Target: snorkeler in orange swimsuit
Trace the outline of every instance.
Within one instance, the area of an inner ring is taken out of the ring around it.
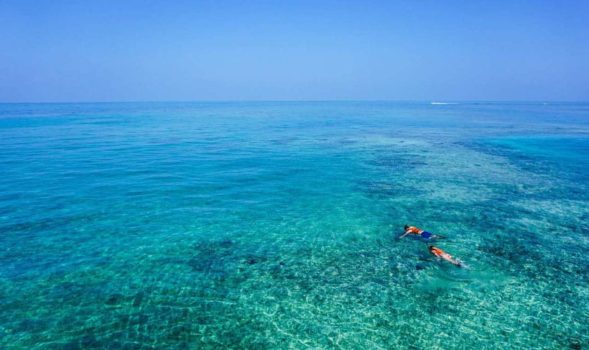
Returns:
[[[437,257],[447,261],[453,264],[458,267],[463,267],[463,263],[459,260],[455,259],[449,254],[445,252],[439,248],[433,246],[429,246],[428,248],[431,254],[435,255]]]
[[[431,233],[421,229],[414,226],[410,226],[406,225],[404,226],[405,232],[402,236],[398,238],[402,238],[410,234],[416,235],[426,240],[433,239],[438,239],[443,237],[439,235],[435,235]]]

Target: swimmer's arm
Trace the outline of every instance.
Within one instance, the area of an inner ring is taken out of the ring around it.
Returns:
[[[412,232],[408,231],[406,231],[404,234],[399,237],[399,238],[403,238]]]

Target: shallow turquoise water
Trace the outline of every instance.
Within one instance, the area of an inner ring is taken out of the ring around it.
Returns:
[[[321,102],[227,103],[32,104],[0,105],[0,349],[149,348],[253,348],[260,349],[315,348],[417,349],[582,348],[589,346],[589,176],[589,104],[482,103],[435,105],[425,103]],[[410,239],[396,240],[406,222],[449,237],[435,244],[467,263],[470,269],[460,269],[429,258],[426,243]]]

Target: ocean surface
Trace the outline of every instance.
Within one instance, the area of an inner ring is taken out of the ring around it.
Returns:
[[[193,103],[0,104],[0,349],[589,349],[589,103],[555,103],[230,102]],[[409,237],[398,239],[407,223],[447,237],[432,243],[465,262],[463,270],[429,255],[426,242]]]

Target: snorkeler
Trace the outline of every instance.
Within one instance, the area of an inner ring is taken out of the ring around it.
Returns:
[[[429,246],[428,248],[431,254],[435,255],[437,257],[447,261],[453,264],[458,267],[463,267],[463,263],[459,260],[455,259],[449,254],[438,248],[434,246]]]
[[[443,236],[437,235],[435,235],[429,232],[423,230],[414,226],[412,226],[404,225],[405,233],[401,236],[398,238],[402,238],[410,234],[413,234],[427,240],[432,239],[436,239],[443,238]]]

